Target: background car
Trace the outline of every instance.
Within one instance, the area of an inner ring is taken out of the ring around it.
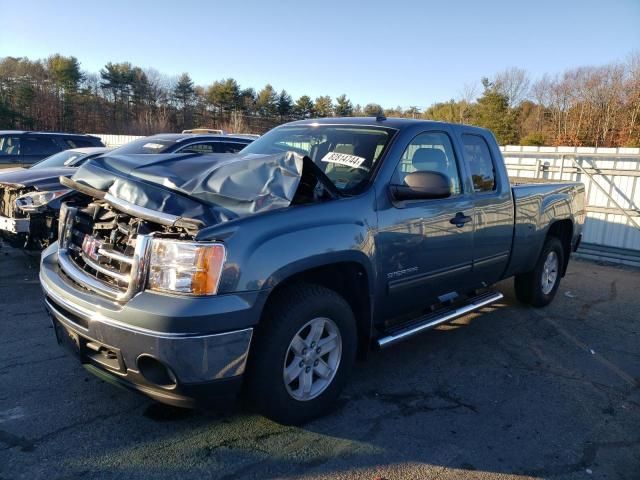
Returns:
[[[24,131],[0,131],[0,169],[16,167],[28,167],[39,161],[56,153],[70,149],[90,147],[105,147],[100,138],[94,136],[81,134],[36,132]]]
[[[169,153],[237,153],[254,140],[255,138],[242,135],[193,134],[189,133],[176,134],[170,133],[158,134],[132,141],[114,150],[111,154],[146,154]]]
[[[60,202],[69,191],[60,184],[60,176],[71,176],[77,167],[88,160],[112,150],[105,147],[91,147],[65,150],[57,153],[27,168],[14,169],[0,173],[0,234],[13,246],[28,246],[38,248],[45,246],[56,237],[57,219]]]
[[[70,177],[81,164],[90,159],[108,152],[112,155],[123,154],[192,153],[204,154],[213,153],[237,153],[252,142],[255,138],[238,135],[183,134],[159,134],[139,139],[112,150],[103,147],[97,148],[72,149],[57,153],[27,168],[0,173],[0,233],[12,246],[39,249],[45,247],[57,238],[57,223],[61,201],[69,194],[70,190],[60,184],[60,177]]]

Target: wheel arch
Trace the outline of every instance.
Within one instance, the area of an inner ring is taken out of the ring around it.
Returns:
[[[571,252],[571,241],[572,239],[574,226],[572,220],[567,218],[568,219],[562,219],[552,222],[549,227],[546,234],[545,240],[550,237],[558,238],[562,244],[563,248],[563,254],[562,276],[564,277],[567,269]]]
[[[334,291],[344,298],[351,308],[355,318],[358,336],[358,350],[361,357],[368,351],[372,334],[372,299],[371,295],[372,289],[372,274],[363,262],[350,258],[312,265],[307,265],[303,268],[297,268],[290,266],[285,273],[281,272],[277,277],[278,281],[272,280],[273,286],[266,299],[263,310],[263,315],[271,302],[285,290],[290,287],[304,283],[319,285]]]

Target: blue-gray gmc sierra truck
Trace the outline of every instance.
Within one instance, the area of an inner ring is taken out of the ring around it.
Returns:
[[[339,395],[359,353],[390,345],[503,298],[489,287],[503,279],[514,276],[518,299],[539,308],[552,301],[572,253],[579,245],[584,217],[584,187],[576,182],[511,186],[499,147],[489,130],[436,122],[379,118],[331,118],[293,122],[274,129],[235,155],[108,155],[89,161],[61,183],[78,192],[62,206],[58,241],[42,253],[40,278],[58,341],[70,347],[90,371],[109,381],[123,384],[167,404],[192,407],[217,395],[237,392],[242,388],[257,410],[282,423],[301,423],[324,412]]]

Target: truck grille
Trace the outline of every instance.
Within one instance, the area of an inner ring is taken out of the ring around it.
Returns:
[[[129,278],[133,261],[133,249],[131,245],[135,245],[136,237],[127,233],[119,243],[110,243],[108,238],[94,230],[94,221],[86,213],[78,212],[72,221],[68,247],[71,253],[71,258],[77,265],[97,278],[111,283],[125,289],[129,283]]]
[[[104,205],[91,204],[84,208],[78,208],[63,206],[60,217],[60,235],[59,258],[60,267],[71,279],[83,287],[119,301],[127,300],[143,289],[146,278],[148,251],[151,235],[139,234],[137,219],[109,208]]]

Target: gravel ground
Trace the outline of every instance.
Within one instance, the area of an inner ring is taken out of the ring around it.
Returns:
[[[222,412],[196,412],[165,407],[94,378],[57,346],[43,304],[37,277],[37,257],[3,246],[0,257],[0,479],[127,478],[290,478],[321,479],[469,478],[640,479],[640,272],[574,260],[553,304],[539,311],[517,304],[510,280],[497,286],[505,295],[504,302],[384,351],[372,353],[367,361],[357,363],[351,382],[333,413],[301,427],[283,427],[232,404]]]

